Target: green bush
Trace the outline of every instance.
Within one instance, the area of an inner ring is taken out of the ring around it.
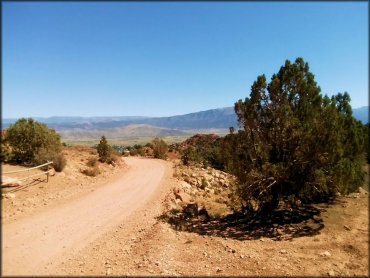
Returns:
[[[17,163],[31,165],[35,165],[44,163],[48,160],[52,160],[55,156],[61,152],[61,145],[60,136],[54,129],[50,129],[47,125],[33,120],[32,118],[24,119],[26,118],[21,118],[15,123],[9,126],[6,133],[5,140],[8,143],[12,153],[12,160]]]

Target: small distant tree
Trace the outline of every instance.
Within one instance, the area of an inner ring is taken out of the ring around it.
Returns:
[[[154,138],[152,141],[153,150],[154,158],[166,159],[167,157],[166,152],[167,154],[168,148],[168,147],[164,140],[159,138]]]
[[[99,160],[102,162],[107,162],[112,152],[112,148],[111,147],[108,143],[106,137],[103,135],[100,140],[99,144],[97,146],[97,151],[99,156]]]
[[[31,118],[21,118],[15,123],[9,126],[5,136],[5,140],[11,151],[11,157],[14,162],[29,165],[35,165],[44,163],[48,160],[50,161],[55,160],[55,167],[59,172],[64,167],[66,163],[65,159],[61,153],[62,146],[59,134],[53,129],[51,129],[45,124],[35,121]]]

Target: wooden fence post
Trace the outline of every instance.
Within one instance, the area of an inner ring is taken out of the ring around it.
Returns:
[[[48,184],[49,176],[49,171],[50,167],[49,169],[50,165],[49,167],[50,164],[48,164],[47,167],[47,174],[46,172],[47,178],[47,182]],[[48,163],[50,162],[48,161],[47,161]]]

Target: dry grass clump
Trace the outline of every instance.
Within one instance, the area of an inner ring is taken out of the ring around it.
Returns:
[[[216,196],[210,196],[206,195],[209,197],[198,196],[195,198],[195,202],[200,206],[204,206],[208,213],[211,218],[218,218],[226,215],[232,212],[229,206],[226,204],[224,199]]]
[[[96,157],[92,157],[88,158],[88,160],[86,164],[87,166],[92,167],[96,166],[98,162],[98,158]]]
[[[99,173],[100,175],[100,171],[98,165],[96,165],[93,167],[87,168],[79,171],[82,171],[80,172],[88,176],[94,177],[98,175]]]
[[[52,165],[56,172],[61,172],[63,170],[67,163],[67,161],[64,155],[60,153],[60,154],[55,155],[53,159],[53,163]]]

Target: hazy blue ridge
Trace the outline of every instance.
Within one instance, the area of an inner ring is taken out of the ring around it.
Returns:
[[[225,108],[221,108],[174,116],[168,117],[150,117],[130,116],[108,117],[52,117],[46,118],[34,117],[35,120],[48,124],[48,126],[57,130],[84,129],[84,130],[99,129],[107,129],[123,127],[133,124],[144,124],[159,127],[173,129],[179,129],[186,130],[195,129],[228,128],[231,126],[238,128],[237,118],[233,107],[227,107]],[[364,123],[368,123],[368,106],[353,109],[353,116]],[[6,128],[13,123],[18,119],[2,119],[2,128]]]
[[[369,122],[369,106],[365,106],[355,109],[353,109],[353,115],[356,119],[361,121],[361,122],[365,124]]]

